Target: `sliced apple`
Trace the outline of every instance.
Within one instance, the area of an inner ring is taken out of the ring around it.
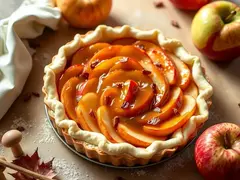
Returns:
[[[146,41],[138,41],[134,43],[135,46],[139,48],[144,50],[152,60],[154,64],[160,68],[166,77],[170,85],[172,85],[176,84],[177,78],[177,73],[176,68],[170,57],[158,46],[153,43]]]
[[[140,64],[144,67],[144,69],[149,71],[151,74],[150,76],[154,84],[156,84],[157,88],[156,91],[157,89],[156,95],[155,102],[154,106],[157,107],[163,106],[166,101],[168,97],[169,93],[169,88],[170,88],[168,83],[161,71],[155,67],[152,63],[153,62],[146,62],[148,63],[144,63]]]
[[[183,100],[183,105],[179,112],[179,115],[176,115],[169,119],[161,123],[156,125],[157,126],[151,125],[144,125],[143,128],[144,132],[145,132],[150,135],[157,136],[166,136],[171,134],[175,131],[180,128],[192,117],[196,110],[196,103],[195,99],[191,96],[187,95],[184,95]]]
[[[113,71],[118,69],[127,70],[139,70],[143,69],[139,63],[135,60],[134,59],[122,56],[116,56],[118,57],[113,57],[113,58],[101,61],[91,72],[89,76],[89,79],[93,78],[97,78],[101,76],[102,74],[107,73],[110,71]]]
[[[133,70],[143,70],[143,68],[140,64],[139,62],[134,59],[130,58],[126,58],[128,59],[125,61],[119,61],[110,68],[109,72],[111,72],[117,70],[124,70],[128,71]]]
[[[113,110],[117,115],[124,116],[135,116],[135,115],[143,112],[148,109],[152,101],[153,97],[153,91],[151,87],[152,81],[148,76],[143,74],[142,71],[130,71],[124,72],[126,71],[117,70],[119,71],[114,71],[108,74],[103,80],[98,90],[98,94],[101,96],[105,96],[104,91],[105,91],[107,87],[112,87],[117,83],[123,83],[128,80],[132,80],[138,83],[139,85],[144,84],[144,86],[143,87],[139,86],[139,90],[137,94],[136,93],[136,98],[134,102],[132,103],[130,108],[126,109],[123,109],[122,106],[126,91],[125,93],[124,90],[119,91],[122,92],[116,96],[112,104],[111,105]]]
[[[97,117],[96,114],[98,106],[99,106],[98,101],[99,99],[96,93],[88,93],[84,95],[78,103],[76,110],[76,113],[78,118],[78,122],[80,125],[82,129],[95,132],[100,132],[97,121]]]
[[[88,46],[84,47],[80,49],[73,55],[72,62],[71,64],[73,65],[78,64],[82,64],[86,62],[91,59],[94,55],[95,54],[102,49],[107,47],[110,46],[108,43],[98,43]]]
[[[90,79],[80,84],[79,85],[77,88],[76,95],[79,99],[80,98],[87,93],[92,92],[96,92],[97,90],[98,83],[98,79],[97,78],[93,78],[91,79]]]
[[[154,137],[145,133],[141,128],[136,127],[136,125],[132,125],[127,123],[128,122],[119,122],[118,126],[117,127],[117,131],[120,136],[126,141],[129,143],[138,147],[145,147],[145,148],[152,144],[155,141],[161,140],[165,140],[167,138],[163,137]]]
[[[115,40],[110,44],[117,45],[131,45],[138,40],[134,39],[135,38],[122,38],[120,39]]]
[[[140,117],[138,117],[136,118],[137,122],[144,125],[148,124],[152,122],[152,119],[157,118],[159,121],[159,123],[165,120],[166,120],[174,114],[174,110],[178,111],[181,107],[183,102],[183,94],[182,90],[178,87],[174,87],[171,92],[170,95],[168,102],[161,108],[148,112]],[[157,111],[158,110],[160,111]]]
[[[123,46],[117,45],[113,45],[115,46],[109,46],[102,49],[93,56],[88,62],[84,69],[84,72],[87,73],[91,74],[92,70],[92,69],[91,65],[95,62],[98,61],[98,63],[101,63],[101,61],[113,58],[117,56],[121,56],[122,55],[118,55],[118,54],[120,50]]]
[[[102,106],[106,105],[104,106],[112,106],[113,100],[119,102],[117,101],[121,101],[120,98],[121,100],[120,95],[121,97],[121,91],[120,89],[108,86],[103,92],[101,96],[100,97],[100,105]]]
[[[116,133],[116,129],[113,126],[113,118],[111,117],[109,109],[105,106],[100,106],[97,111],[98,123],[100,129],[102,134],[111,142],[115,143],[126,142]]]
[[[132,80],[128,80],[124,83],[125,85],[125,89],[124,87],[125,91],[124,89],[125,93],[124,92],[125,96],[123,100],[123,104],[122,104],[121,108],[126,109],[130,107],[130,103],[131,104],[135,101],[137,92],[138,92],[139,88],[139,87],[138,83]]]
[[[187,65],[178,58],[176,56],[169,54],[170,58],[171,57],[177,68],[178,74],[177,85],[183,90],[185,90],[187,88],[191,81],[191,72]]]
[[[83,66],[81,65],[75,65],[71,66],[67,69],[65,71],[60,78],[58,82],[58,91],[60,95],[62,90],[62,89],[65,83],[71,78],[77,76],[77,77],[81,74],[83,70]]]
[[[184,95],[190,95],[196,99],[198,95],[198,89],[195,83],[192,81],[189,85],[184,91]]]
[[[77,118],[78,120],[75,110],[76,105],[77,107],[76,92],[76,87],[81,81],[80,79],[76,77],[73,77],[69,79],[64,85],[61,92],[61,101],[63,104],[65,108],[66,113],[70,119],[75,120],[76,122]]]

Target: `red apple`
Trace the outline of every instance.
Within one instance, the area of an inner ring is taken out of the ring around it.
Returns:
[[[203,7],[198,11],[193,20],[191,29],[192,39],[195,46],[205,55],[212,60],[224,61],[222,60],[231,60],[239,56],[240,56],[240,7],[233,3],[225,1],[217,1],[209,4]]]
[[[197,10],[199,9],[206,4],[209,3],[210,0],[170,0],[174,5],[176,7],[180,9],[189,10]]]
[[[212,126],[204,131],[198,139],[195,146],[195,161],[200,173],[202,174],[205,179],[218,180],[224,180],[228,179],[231,180],[235,180],[240,179],[240,126],[230,123],[222,123]]]

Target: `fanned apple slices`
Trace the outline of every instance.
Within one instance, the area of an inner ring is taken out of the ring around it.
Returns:
[[[196,99],[198,95],[198,87],[193,81],[191,75],[191,69],[182,61],[157,45],[152,42],[127,38],[115,40],[113,43],[98,43],[87,46],[80,49],[73,55],[70,67],[65,70],[58,80],[57,86],[61,101],[64,105],[67,116],[76,121],[83,130],[101,133],[112,143],[116,143],[127,142],[138,147],[147,147],[155,141],[164,140],[170,135],[180,128],[197,112]]]
[[[192,117],[196,110],[196,103],[195,99],[191,96],[187,95],[184,95],[183,99],[183,103],[182,107],[179,111],[174,114],[176,115],[161,123],[155,126],[153,125],[144,125],[143,128],[144,132],[156,136],[166,136],[172,133],[184,125],[188,119],[189,120]]]
[[[137,122],[144,125],[148,124],[152,124],[154,123],[155,125],[158,124],[163,121],[166,120],[174,114],[174,113],[179,111],[179,110],[182,106],[183,97],[183,93],[181,89],[178,87],[174,87],[171,92],[168,102],[160,109],[161,108],[156,108],[151,111],[148,112],[139,117],[136,117]]]

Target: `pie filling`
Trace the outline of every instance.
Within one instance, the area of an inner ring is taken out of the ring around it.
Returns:
[[[80,49],[74,54],[70,63],[59,79],[57,85],[60,99],[64,106],[68,118],[75,120],[81,129],[101,133],[112,143],[127,142],[137,147],[146,147],[156,140],[164,140],[169,138],[171,134],[184,125],[196,112],[197,107],[196,103],[196,99],[198,95],[198,89],[191,77],[191,68],[176,57],[164,50],[154,43],[130,38],[126,38],[116,40],[111,43],[98,43],[87,46]]]

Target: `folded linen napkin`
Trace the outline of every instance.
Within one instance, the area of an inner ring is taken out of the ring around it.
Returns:
[[[52,0],[25,0],[21,6],[7,19],[0,20],[0,119],[1,119],[21,92],[27,79],[32,67],[32,59],[31,55],[25,45],[27,43],[26,39],[31,39],[36,37],[42,34],[45,26],[49,27],[55,30],[61,16],[59,9],[54,7]]]

